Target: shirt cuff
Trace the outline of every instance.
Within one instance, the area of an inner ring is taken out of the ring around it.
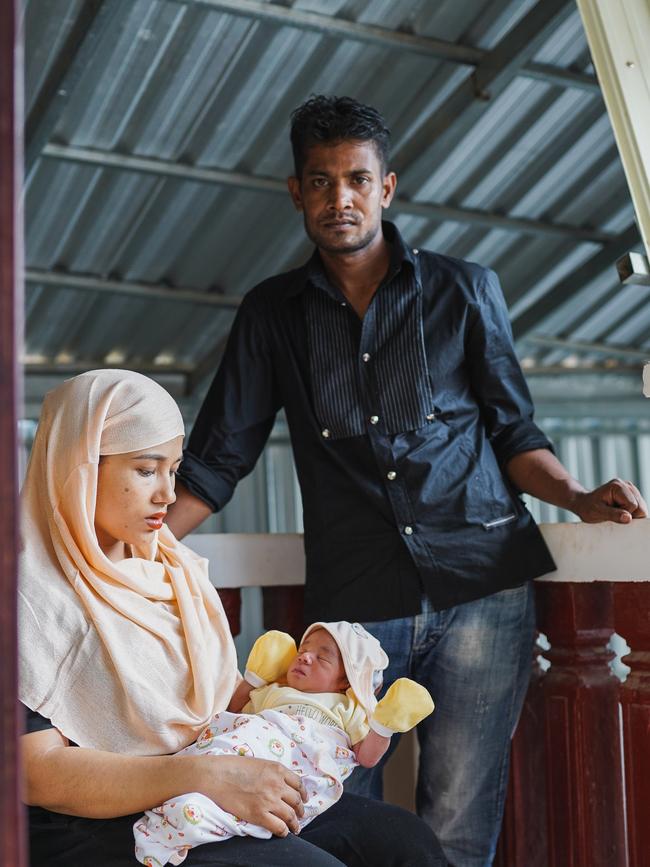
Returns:
[[[518,454],[528,451],[539,449],[546,449],[555,453],[552,443],[534,422],[527,422],[510,428],[506,428],[491,439],[491,445],[501,467],[505,467],[510,460]]]
[[[232,485],[226,482],[210,467],[190,452],[185,451],[181,465],[178,472],[178,478],[190,493],[202,500],[215,512],[223,508],[232,496],[234,489]]]

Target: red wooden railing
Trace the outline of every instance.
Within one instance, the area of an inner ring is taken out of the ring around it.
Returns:
[[[631,649],[624,661],[632,670],[619,689],[621,716],[624,774],[626,799],[626,818],[627,843],[630,867],[650,867],[650,583],[616,584],[613,589],[615,621],[617,632],[624,636]]]
[[[635,773],[625,775],[623,762],[637,768],[636,752],[643,755],[648,769],[650,680],[645,675],[645,689],[636,687],[643,678],[631,674],[623,685],[608,665],[615,655],[606,646],[615,630],[631,643],[633,639],[627,614],[616,615],[615,597],[626,599],[650,591],[650,584],[604,583],[539,583],[536,588],[539,628],[548,638],[551,648],[543,653],[552,666],[544,673],[536,661],[528,695],[513,745],[509,791],[502,835],[496,862],[497,867],[646,867],[650,866],[649,775],[642,782]],[[627,705],[635,719],[631,732],[625,732],[629,711],[620,712]],[[645,720],[645,743],[639,724]],[[649,611],[646,606],[646,644]]]

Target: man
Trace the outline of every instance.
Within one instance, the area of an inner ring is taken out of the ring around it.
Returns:
[[[492,862],[503,810],[509,747],[529,677],[534,621],[531,579],[555,568],[543,539],[518,495],[522,490],[574,512],[584,520],[625,522],[647,515],[643,500],[633,484],[615,480],[590,493],[566,473],[532,419],[533,407],[514,352],[506,310],[495,273],[477,265],[408,247],[394,226],[380,221],[396,190],[396,174],[387,170],[389,133],[381,115],[349,98],[314,97],[293,113],[291,137],[296,168],[288,189],[316,250],[307,265],[256,286],[242,301],[223,360],[191,435],[170,526],[182,535],[227,503],[238,481],[253,468],[281,406],[286,412],[303,499],[307,565],[306,620],[360,620],[378,637],[392,661],[385,685],[406,674],[429,687],[437,709],[418,729],[421,751],[417,809],[433,827],[453,867],[484,867]],[[381,773],[355,771],[352,790],[381,797]]]

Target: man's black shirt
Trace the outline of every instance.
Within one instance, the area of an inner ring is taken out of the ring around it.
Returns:
[[[194,426],[180,471],[182,483],[217,511],[228,502],[238,481],[251,471],[266,442],[278,410],[285,408],[303,499],[307,570],[305,621],[341,619],[371,621],[418,614],[424,591],[439,610],[510,587],[556,568],[537,527],[502,470],[515,454],[551,445],[533,421],[533,405],[514,351],[505,304],[495,272],[468,262],[407,247],[393,224],[382,224],[392,250],[390,268],[362,321],[326,277],[317,252],[305,266],[261,283],[245,296],[236,316],[223,359]]]

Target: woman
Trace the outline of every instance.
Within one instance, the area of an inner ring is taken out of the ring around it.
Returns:
[[[91,371],[66,382],[46,397],[23,491],[23,551],[21,565],[19,622],[21,669],[20,699],[28,710],[27,734],[22,737],[26,800],[30,807],[30,838],[32,867],[93,863],[120,867],[134,863],[132,825],[143,811],[183,792],[200,792],[238,816],[267,828],[276,836],[264,841],[244,837],[207,845],[189,853],[187,865],[311,865],[320,866],[444,865],[435,837],[420,820],[396,808],[348,795],[296,837],[305,795],[299,777],[274,762],[239,756],[171,756],[194,740],[214,712],[225,709],[239,680],[233,643],[219,598],[207,577],[205,562],[176,540],[163,522],[167,508],[174,500],[174,476],[181,459],[183,424],[177,405],[161,387],[141,375],[124,371]]]

